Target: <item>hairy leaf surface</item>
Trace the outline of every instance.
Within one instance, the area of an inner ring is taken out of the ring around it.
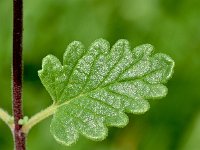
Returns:
[[[174,62],[169,56],[160,53],[156,54],[153,54],[153,47],[149,44],[141,45],[131,50],[128,40],[118,40],[111,49],[108,42],[103,39],[98,39],[87,49],[78,41],[73,42],[68,46],[66,51],[63,56],[63,64],[54,55],[49,55],[43,59],[42,68],[39,72],[40,79],[52,98],[57,109],[55,111],[51,125],[51,132],[57,141],[68,146],[76,141],[80,134],[85,136],[93,140],[103,140],[107,135],[107,126],[124,127],[128,122],[128,118],[125,113],[141,114],[145,112],[149,109],[149,104],[147,100],[152,99],[156,99],[164,97],[167,93],[167,89],[163,84],[169,80],[173,72]]]

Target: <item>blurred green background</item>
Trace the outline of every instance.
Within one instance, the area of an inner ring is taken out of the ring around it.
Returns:
[[[24,104],[24,111],[26,115],[30,116],[50,105],[51,101],[50,97],[42,85],[37,75],[37,71],[41,68],[41,59],[50,53],[61,59],[66,47],[71,41],[76,40],[82,41],[87,47],[96,39],[101,37],[106,39],[113,44],[120,38],[128,39],[134,47],[140,44],[146,43],[150,43],[155,46],[156,51],[166,53],[172,57],[176,63],[175,72],[173,77],[168,83],[169,92],[166,98],[161,100],[151,101],[151,108],[145,115],[129,115],[130,121],[128,125],[123,129],[111,128],[107,139],[101,142],[93,142],[83,137],[80,138],[78,142],[70,147],[65,147],[57,143],[50,134],[49,129],[51,118],[47,119],[33,128],[28,136],[27,146],[29,150],[125,150],[200,150],[200,0],[41,0],[24,0],[24,86],[23,92]],[[11,113],[11,73],[12,29],[12,0],[0,0],[0,107],[2,107]],[[0,119],[0,150],[13,150],[13,142],[11,133],[4,123]]]

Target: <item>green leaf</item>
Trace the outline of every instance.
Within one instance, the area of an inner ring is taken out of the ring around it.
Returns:
[[[23,125],[27,123],[29,119],[28,116],[24,116],[23,119],[19,119],[18,123],[19,125]]]
[[[174,61],[168,56],[164,54],[157,54],[153,55],[153,47],[149,44],[145,44],[137,47],[132,50],[127,40],[118,40],[111,49],[109,43],[103,39],[99,39],[92,43],[88,50],[85,49],[82,43],[76,41],[69,44],[63,58],[63,66],[61,63],[55,56],[49,55],[43,59],[42,70],[39,71],[39,76],[43,84],[51,96],[57,109],[56,110],[51,125],[51,132],[57,141],[65,145],[69,145],[77,141],[79,134],[83,135],[93,140],[103,140],[107,135],[108,130],[106,126],[124,127],[128,122],[128,118],[125,113],[141,114],[147,111],[149,107],[148,99],[155,99],[163,97],[167,95],[167,89],[163,84],[167,82],[172,75],[174,66]]]

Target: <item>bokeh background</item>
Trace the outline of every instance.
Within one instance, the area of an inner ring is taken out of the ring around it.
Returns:
[[[28,136],[27,146],[29,150],[134,150],[200,150],[200,0],[41,0],[24,0],[24,85],[23,93],[24,103],[24,111],[26,115],[30,116],[50,105],[52,101],[50,97],[42,85],[37,75],[37,71],[41,68],[41,59],[50,53],[61,59],[67,45],[74,40],[78,40],[83,42],[87,46],[96,39],[101,37],[107,39],[113,45],[119,39],[124,38],[129,40],[133,47],[145,43],[150,43],[155,46],[156,51],[166,53],[172,57],[176,63],[175,72],[173,77],[168,83],[169,92],[166,98],[160,100],[150,101],[151,105],[151,109],[144,115],[129,115],[130,121],[128,125],[123,129],[111,128],[107,139],[101,142],[93,142],[81,136],[78,142],[70,147],[65,147],[59,144],[54,140],[49,131],[49,126],[51,119],[50,117],[33,128]],[[12,23],[12,0],[0,0],[0,107],[4,107],[11,115],[11,79]],[[0,150],[13,150],[13,142],[11,133],[4,123],[0,119]]]

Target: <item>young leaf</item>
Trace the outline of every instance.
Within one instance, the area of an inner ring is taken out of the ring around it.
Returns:
[[[174,66],[174,61],[168,56],[164,54],[157,54],[153,55],[153,47],[149,44],[145,44],[137,47],[131,50],[128,40],[118,40],[111,49],[109,43],[103,39],[99,39],[92,43],[88,50],[85,49],[82,43],[76,41],[71,43],[64,54],[63,59],[63,66],[61,63],[55,56],[49,55],[43,59],[42,70],[39,71],[39,76],[43,84],[51,96],[54,102],[56,108],[51,125],[51,132],[57,141],[65,145],[69,145],[75,142],[81,134],[93,140],[103,140],[107,135],[107,126],[124,127],[128,122],[128,118],[125,113],[141,114],[147,111],[149,107],[148,99],[155,99],[164,97],[167,93],[167,89],[163,84],[167,82],[172,75]]]

